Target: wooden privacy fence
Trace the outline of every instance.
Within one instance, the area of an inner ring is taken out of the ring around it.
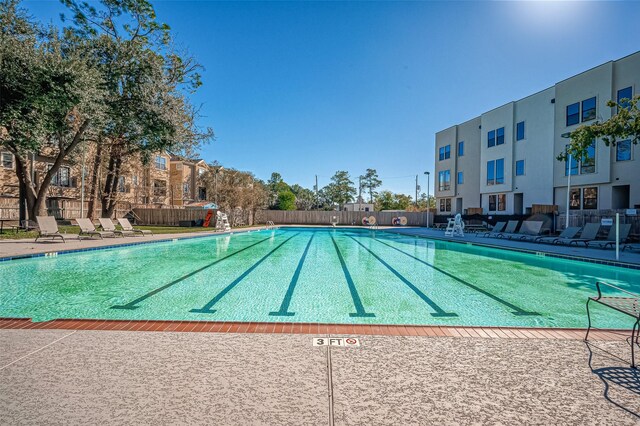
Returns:
[[[134,214],[138,223],[149,225],[159,225],[178,226],[180,221],[185,221],[204,220],[208,210],[202,209],[173,209],[169,208],[163,209],[158,209],[134,208],[132,211]],[[210,226],[215,226],[215,210],[213,219]]]
[[[336,217],[339,225],[361,225],[364,217],[375,216],[378,225],[387,226],[391,226],[393,218],[402,216],[407,217],[407,226],[427,226],[427,212],[362,212],[340,211],[293,211],[263,210],[256,213],[256,224],[263,224],[268,221],[272,221],[276,224],[324,225],[330,225],[332,222],[332,217]],[[430,216],[433,217],[433,211]]]

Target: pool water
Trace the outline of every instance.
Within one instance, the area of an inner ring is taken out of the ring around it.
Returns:
[[[640,291],[640,271],[448,242],[435,241],[381,231],[321,228],[285,228],[189,239],[4,262],[0,262],[0,317],[30,318],[41,321],[59,318],[157,320],[184,320],[382,324],[566,327],[587,327],[585,304],[588,296],[595,294],[595,282],[601,280],[631,291]],[[594,325],[603,328],[629,328],[630,318],[592,303]]]

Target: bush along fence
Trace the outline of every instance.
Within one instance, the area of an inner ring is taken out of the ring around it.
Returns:
[[[263,224],[268,221],[272,221],[276,224],[309,225],[331,225],[334,221],[339,225],[362,225],[362,219],[366,217],[374,216],[378,225],[385,226],[391,226],[394,218],[403,216],[407,218],[407,226],[427,226],[427,212],[362,212],[340,211],[290,211],[268,210],[261,210],[256,213],[255,224]],[[430,216],[433,218],[433,211]]]

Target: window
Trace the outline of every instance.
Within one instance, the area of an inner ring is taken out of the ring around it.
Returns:
[[[125,177],[121,176],[120,176],[118,180],[117,191],[120,192],[126,192]]]
[[[596,97],[593,97],[582,101],[582,122],[592,120],[596,118]]]
[[[161,156],[156,156],[155,163],[155,165],[156,169],[161,170],[165,170],[167,169],[166,164],[166,158]]]
[[[499,145],[504,144],[504,132],[505,128],[503,127],[496,130],[496,145]]]
[[[620,141],[616,143],[616,161],[626,161],[631,160],[631,140],[623,140],[625,141]]]
[[[458,172],[457,175],[457,184],[462,184],[464,183],[464,179],[463,172]]]
[[[63,166],[52,176],[51,185],[55,186],[66,187],[70,187],[70,168]],[[51,168],[51,165],[48,166]]]
[[[487,185],[494,185],[495,183],[495,161],[492,160],[487,162]]]
[[[186,181],[183,185],[183,194],[185,195],[189,195],[190,193],[190,187],[189,183],[186,183]]]
[[[522,122],[518,122],[516,126],[516,140],[519,141],[524,139],[525,137],[525,124],[523,120]]]
[[[439,159],[440,161],[451,158],[450,157],[450,145],[446,145],[448,146],[440,147],[439,150]]]
[[[459,143],[458,141],[458,155],[459,157],[464,156],[464,141],[460,141]]]
[[[581,208],[581,189],[579,188],[573,188],[570,192],[570,196],[569,209],[572,210],[580,210]]]
[[[516,162],[516,176],[521,176],[525,174],[525,164],[524,160],[519,160],[517,161]]]
[[[506,209],[506,194],[498,194],[497,197],[497,210],[500,211],[505,211]]]
[[[496,145],[496,131],[494,130],[492,130],[488,132],[488,147],[492,147]]]
[[[133,175],[132,179],[134,186],[138,186],[138,175]]]
[[[489,195],[489,211],[496,211],[497,197],[496,195]]]
[[[595,156],[595,140],[587,150],[587,152],[581,161],[580,166],[580,174],[588,174],[595,173],[595,163],[596,165]]]
[[[439,190],[441,191],[445,191],[450,189],[450,170],[446,170],[444,171],[440,171],[439,174]]]
[[[158,180],[154,180],[153,185],[153,190],[154,196],[166,196],[167,185],[166,181]]]
[[[2,167],[8,169],[12,169],[14,168],[13,159],[13,155],[9,152],[3,152],[2,151],[1,156]]]
[[[443,212],[450,212],[451,210],[451,199],[449,198],[445,198],[447,199],[440,199],[440,211]]]
[[[578,103],[573,103],[575,104],[568,105],[566,108],[566,125],[569,126],[574,125],[579,123],[580,108],[580,104]]]
[[[569,176],[569,172],[573,175],[577,175],[578,173],[578,162],[576,158],[572,156],[571,157],[571,162],[569,165],[569,161],[565,161],[565,176]],[[567,145],[567,150],[569,146]]]
[[[619,106],[618,111],[620,107],[624,108],[629,109],[630,107],[628,100],[631,100],[633,95],[632,92],[632,87],[628,87],[617,91],[617,102]],[[627,100],[628,101],[623,101],[623,100]]]
[[[583,203],[584,209],[597,209],[597,199],[598,187],[588,187],[583,189]]]
[[[504,182],[504,159],[497,159],[499,160],[495,160],[496,165],[495,163],[496,174],[495,183],[498,184],[503,184]]]
[[[206,200],[206,188],[202,187],[199,187],[198,190],[198,196],[199,200]]]
[[[203,168],[198,168],[198,175],[199,177],[203,175],[205,173],[205,169]]]

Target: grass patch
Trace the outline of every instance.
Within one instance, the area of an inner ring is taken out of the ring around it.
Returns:
[[[153,226],[137,225],[133,228],[145,230],[149,230],[155,234],[176,234],[198,232],[214,231],[216,229],[212,227],[207,228],[201,227],[188,227],[166,226]],[[19,230],[17,234],[15,230],[5,229],[3,233],[0,236],[0,240],[7,239],[34,239],[38,236],[38,231],[25,231]],[[58,227],[61,234],[66,235],[78,235],[81,229],[77,226],[66,226],[62,225]],[[117,229],[121,229],[118,225]]]

